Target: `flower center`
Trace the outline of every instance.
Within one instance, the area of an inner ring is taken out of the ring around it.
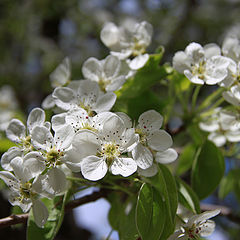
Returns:
[[[197,65],[192,66],[192,74],[195,76],[199,76],[197,77],[202,80],[204,79],[204,75],[206,68],[205,70],[205,65],[206,65],[205,61],[202,61],[198,64],[200,65],[195,66]]]
[[[106,78],[100,78],[98,82],[100,89],[104,92],[106,92],[106,87],[110,82],[111,81],[104,79]]]
[[[133,57],[134,57],[144,54],[146,51],[146,46],[138,41],[137,39],[134,39],[134,42],[132,48],[132,53]]]
[[[201,227],[197,227],[196,224],[194,224],[189,228],[184,228],[190,240],[191,239],[199,239],[200,235],[199,234],[201,230]]]
[[[55,167],[56,165],[60,165],[62,164],[60,158],[64,156],[64,153],[59,150],[58,150],[54,147],[47,152],[46,157],[46,166],[49,167]]]
[[[33,147],[31,143],[31,138],[32,137],[28,136],[26,137],[22,139],[21,138],[21,143],[24,149],[24,150],[26,153],[32,151],[33,149]]]
[[[108,143],[103,145],[102,150],[100,154],[105,157],[108,167],[109,165],[110,167],[114,159],[120,155],[121,154],[119,148],[119,146],[117,144],[113,143]]]
[[[148,144],[147,143],[147,135],[142,129],[136,128],[135,130],[135,134],[136,132],[139,136],[140,138],[140,143],[144,145]]]
[[[23,184],[21,184],[20,189],[20,195],[21,195],[18,200],[21,202],[22,202],[24,198],[27,199],[29,199],[31,197],[31,193],[32,183],[28,182],[27,182]]]

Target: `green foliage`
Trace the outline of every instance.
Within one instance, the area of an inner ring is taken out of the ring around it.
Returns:
[[[199,150],[199,152],[195,158],[192,170],[192,186],[194,190],[197,194],[200,199],[203,199],[213,192],[217,187],[221,180],[224,174],[225,166],[224,158],[221,152],[212,142],[208,141],[207,140]]]
[[[199,200],[197,196],[192,189],[192,188],[179,178],[176,178],[177,185],[178,189],[178,194],[179,202],[184,206],[196,214],[200,213],[201,212],[200,207]]]
[[[164,203],[166,221],[165,222],[164,229],[161,236],[161,240],[167,239],[168,236],[174,231],[175,223],[175,219],[178,202],[178,196],[175,179],[174,178],[168,168],[163,165],[159,165],[159,169],[158,174],[153,177],[150,178],[151,182],[151,183],[155,189],[159,192],[163,199]]]
[[[239,180],[240,173],[240,169],[234,169],[230,171],[229,172],[226,177],[225,175],[221,182],[219,186],[219,197],[223,199],[224,198],[231,192],[235,192],[234,193],[240,203],[240,178]]]
[[[136,220],[137,228],[142,240],[147,240],[149,239],[156,240],[160,239],[161,234],[162,234],[165,222],[165,207],[163,201],[159,192],[150,185],[148,184],[143,184],[141,188],[139,193],[136,211]]]

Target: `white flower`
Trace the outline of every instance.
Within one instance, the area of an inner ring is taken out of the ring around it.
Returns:
[[[39,227],[43,227],[43,226],[47,220],[48,216],[48,211],[46,207],[38,198],[41,193],[39,186],[38,179],[31,180],[35,177],[36,171],[30,171],[33,169],[39,171],[39,168],[35,168],[37,167],[31,164],[35,162],[33,162],[31,157],[26,157],[25,161],[21,157],[16,157],[11,161],[11,165],[15,174],[14,176],[11,172],[4,171],[0,171],[0,178],[7,184],[11,191],[9,198],[10,203],[15,206],[16,205],[20,207],[25,212],[29,211],[32,205],[34,219],[36,223]]]
[[[92,57],[85,61],[82,68],[83,76],[87,79],[94,81],[96,81],[99,85],[100,89],[105,92],[114,91],[115,91],[121,88],[125,81],[125,76],[120,74],[121,66],[121,62],[117,57],[110,55],[104,59],[100,61],[95,58]]]
[[[128,59],[128,64],[131,69],[136,70],[144,66],[147,61],[148,61],[149,55],[145,53],[147,48],[151,42],[152,35],[153,31],[151,24],[145,22],[135,23],[131,29],[125,26],[117,27],[114,23],[108,22],[103,28],[101,32],[101,39],[104,44],[112,50],[111,54],[116,56],[121,60],[133,57],[133,60]]]
[[[205,83],[211,85],[218,83],[224,80],[228,75],[229,58],[224,57],[219,55],[221,52],[219,47],[215,44],[209,44],[203,47],[197,43],[190,43],[186,48],[184,52],[180,51],[175,54],[173,58],[173,67],[181,73],[184,73],[187,78],[192,82],[198,84],[203,84]]]
[[[227,111],[220,108],[216,108],[209,118],[205,119],[204,121],[199,123],[199,127],[203,130],[209,132],[208,139],[213,142],[214,142],[216,146],[220,147],[224,145],[227,141],[232,142],[236,142],[240,141],[240,125],[239,114],[232,112]]]
[[[60,65],[50,74],[50,80],[53,88],[54,88],[58,87],[63,86],[69,83],[71,76],[71,68],[70,61],[68,57],[64,58]]]
[[[215,223],[211,220],[207,220],[210,218],[214,217],[220,213],[220,210],[216,209],[217,210],[203,212],[203,213],[190,217],[186,223],[171,236],[168,240],[182,239],[183,240],[198,239],[201,237],[206,237],[212,234],[215,229]]]
[[[49,129],[43,126],[38,126],[33,129],[32,134],[32,142],[34,146],[39,152],[31,152],[33,158],[39,162],[39,164],[42,164],[43,168],[48,170],[44,176],[43,175],[42,181],[45,183],[43,184],[48,186],[48,189],[44,189],[51,194],[60,195],[66,190],[67,186],[67,182],[65,174],[59,167],[61,165],[65,163],[67,164],[69,160],[66,156],[67,152],[71,147],[72,140],[74,136],[74,131],[71,127],[67,125],[56,131],[54,137],[53,136]]]
[[[222,93],[224,94],[222,94],[225,100],[231,104],[238,107],[240,106],[240,85],[238,84],[233,86],[230,88],[231,89]]]
[[[10,164],[11,160],[17,156],[22,156],[27,153],[34,150],[34,148],[31,141],[31,135],[34,127],[39,126],[44,126],[48,128],[50,128],[50,124],[49,122],[45,122],[45,113],[42,109],[38,108],[34,108],[30,113],[27,120],[27,130],[25,126],[20,120],[16,119],[12,119],[7,129],[6,130],[6,136],[12,141],[16,143],[17,143],[18,147],[13,147],[3,154],[1,161],[1,165],[5,170],[12,171],[12,168]]]
[[[81,108],[86,110],[90,116],[94,115],[94,112],[98,113],[110,110],[114,104],[116,100],[116,96],[113,92],[105,93],[101,92],[99,87],[97,83],[93,81],[87,80],[83,80],[81,81],[76,81],[73,86],[76,88],[63,87],[59,87],[55,89],[53,93],[53,97],[55,98],[55,102],[57,106],[65,111],[67,111]]]
[[[173,161],[177,158],[177,154],[175,150],[170,148],[172,144],[172,139],[170,135],[165,131],[160,129],[162,125],[163,119],[159,113],[154,110],[149,110],[140,115],[138,120],[138,124],[135,129],[135,132],[139,135],[139,140],[136,146],[132,152],[133,157],[137,164],[141,169],[147,169],[151,167],[153,163],[154,156],[157,162],[165,164]]]
[[[96,181],[104,177],[108,170],[109,169],[112,174],[117,175],[119,174],[126,177],[134,173],[137,169],[137,165],[135,161],[130,157],[123,155],[131,151],[135,143],[136,139],[133,128],[126,129],[122,120],[117,115],[113,115],[105,121],[102,128],[101,133],[97,134],[88,130],[83,130],[78,132],[75,137],[73,141],[73,148],[76,147],[76,151],[86,155],[83,159],[81,163],[81,170],[84,177],[90,180]]]
[[[237,62],[240,61],[240,43],[239,39],[235,36],[229,36],[224,39],[222,49],[223,55],[228,57],[231,58]]]

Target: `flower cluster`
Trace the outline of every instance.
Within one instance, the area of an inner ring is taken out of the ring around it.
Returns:
[[[240,42],[238,34],[228,34],[223,43],[222,48],[215,44],[208,44],[203,47],[199,44],[194,42],[189,44],[184,51],[180,51],[175,54],[173,58],[173,67],[178,71],[186,76],[192,83],[199,84],[215,85],[216,83],[222,90],[222,98],[231,105],[224,108],[219,108],[211,109],[208,113],[209,117],[203,117],[199,125],[201,129],[210,133],[208,139],[214,142],[219,148],[228,142],[239,142],[240,138],[240,130],[238,109],[240,105],[240,71],[239,67],[240,55],[239,56]]]
[[[26,127],[19,119],[12,119],[6,130],[6,136],[17,145],[2,154],[1,165],[4,170],[0,172],[0,177],[9,187],[11,191],[9,201],[14,205],[20,206],[25,213],[32,207],[35,221],[38,226],[43,227],[48,217],[48,210],[41,200],[44,197],[51,198],[64,194],[70,185],[67,179],[73,172],[81,173],[86,180],[96,181],[101,179],[109,172],[114,175],[119,175],[127,177],[135,173],[146,176],[154,176],[158,170],[157,163],[167,164],[177,159],[177,152],[171,147],[173,143],[171,136],[165,131],[160,129],[164,118],[156,110],[148,110],[140,115],[137,124],[133,124],[129,116],[121,112],[110,112],[117,98],[115,91],[120,89],[129,76],[129,71],[143,67],[150,56],[144,52],[151,41],[152,29],[150,24],[146,22],[136,23],[132,29],[119,28],[112,23],[106,24],[101,33],[101,40],[114,51],[102,61],[91,57],[83,64],[82,72],[85,79],[72,81],[70,60],[66,57],[50,76],[50,80],[54,91],[43,101],[42,108],[51,108],[55,112],[50,122],[46,121],[44,109],[36,108],[31,111],[28,117]]]
[[[169,240],[183,239],[182,240],[198,239],[202,237],[206,237],[212,234],[215,228],[215,224],[214,221],[208,219],[214,217],[220,213],[220,209],[215,209],[217,210],[207,211],[197,215],[191,215],[191,216],[184,219],[180,217],[183,222],[177,229],[174,234],[171,235],[168,239]]]

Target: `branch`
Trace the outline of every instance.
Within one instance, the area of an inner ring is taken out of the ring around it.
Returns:
[[[109,192],[109,190],[104,190],[106,189],[97,192],[94,192],[91,194],[75,200],[70,201],[65,207],[65,212],[67,212],[81,205],[98,200],[99,199],[107,196]],[[4,228],[9,226],[14,225],[21,223],[26,223],[28,219],[29,213],[24,213],[26,214],[12,215],[5,218],[0,219],[0,228]]]

